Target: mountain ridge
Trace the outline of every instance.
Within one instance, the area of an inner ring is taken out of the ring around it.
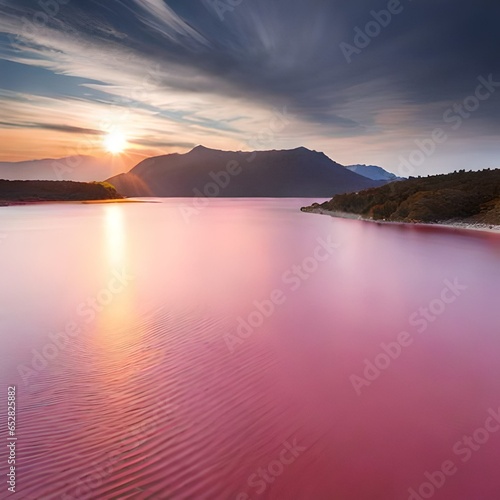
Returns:
[[[379,166],[374,165],[358,164],[345,166],[346,168],[353,172],[357,173],[373,180],[383,180],[393,182],[391,181],[403,180],[404,178],[398,176],[391,172],[390,172]]]
[[[287,150],[247,151],[222,151],[200,145],[183,154],[176,153],[149,158],[140,162],[128,172],[106,179],[122,194],[130,196],[189,197],[204,195],[209,196],[234,197],[329,197],[335,194],[380,186],[386,182],[372,180],[350,171],[321,152],[311,150],[302,146]]]
[[[60,158],[48,158],[11,162],[0,162],[0,179],[11,180],[43,180],[52,181],[63,180],[79,182],[89,182],[106,178],[113,172],[112,166],[110,161],[89,155],[73,155]]]

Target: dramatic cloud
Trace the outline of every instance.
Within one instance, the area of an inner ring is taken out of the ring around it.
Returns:
[[[158,154],[200,143],[213,147],[245,149],[305,146],[323,150],[336,160],[347,163],[376,162],[395,171],[430,137],[436,128],[442,128],[448,138],[416,165],[418,173],[493,166],[500,151],[497,141],[500,122],[500,64],[498,59],[500,6],[488,0],[457,4],[454,0],[431,1],[313,0],[306,2],[295,0],[202,0],[191,2],[176,0],[94,0],[48,1],[4,0],[0,2],[0,68],[7,76],[0,81],[0,107],[5,108],[0,129],[41,124],[39,129],[66,132],[92,130],[103,133],[115,125],[126,127],[138,154]],[[482,77],[490,84],[482,99],[474,98]],[[76,137],[66,139],[69,148]],[[57,148],[66,141],[58,138]]]

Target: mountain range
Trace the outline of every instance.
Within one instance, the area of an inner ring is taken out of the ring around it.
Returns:
[[[141,162],[130,171],[107,179],[124,196],[191,197],[205,196],[214,197],[329,197],[335,194],[356,191],[379,186],[388,182],[384,180],[373,180],[350,170],[332,160],[323,153],[314,151],[301,147],[291,150],[279,150],[251,152],[214,150],[202,146],[198,146],[186,154],[177,153],[150,158]]]
[[[372,165],[356,164],[358,165],[350,165],[345,167],[349,170],[373,180],[386,181],[390,182],[399,180],[403,180],[403,178],[399,177],[392,173],[385,170],[381,167]]]
[[[44,159],[16,162],[0,162],[0,179],[7,180],[66,180],[86,182],[101,180],[109,176],[113,173],[112,167],[110,161],[87,155],[75,155],[57,159]]]
[[[128,172],[110,177],[115,169],[108,158],[100,158],[84,155],[78,155],[57,159],[45,159],[20,162],[0,162],[0,179],[11,180],[66,180],[86,182],[106,179],[122,194],[128,197],[197,197],[201,196],[242,197],[321,197],[328,198],[336,194],[361,190],[382,185],[400,179],[380,167],[361,165],[344,166],[332,160],[323,153],[300,147],[296,149],[248,152],[222,151],[199,146],[184,154],[176,153],[145,159]]]

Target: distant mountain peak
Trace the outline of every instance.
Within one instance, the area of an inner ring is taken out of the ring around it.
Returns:
[[[373,165],[358,164],[354,165],[350,165],[345,167],[349,170],[372,180],[385,181],[391,181],[402,180],[403,178],[399,177],[392,173],[387,171],[381,167]]]
[[[195,146],[190,152],[197,152],[210,151],[214,151],[214,150],[205,146],[200,144],[200,145]]]

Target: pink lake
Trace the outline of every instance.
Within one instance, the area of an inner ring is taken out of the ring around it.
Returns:
[[[6,443],[7,386],[17,386],[17,490],[12,499],[193,499],[376,500],[492,500],[500,498],[500,235],[491,233],[370,223],[302,213],[299,208],[314,201],[291,199],[215,199],[195,211],[190,199],[165,199],[150,203],[16,206],[0,208],[0,315],[2,392],[0,438]],[[3,448],[0,469],[5,479],[8,449]],[[4,483],[0,498],[8,498]]]

